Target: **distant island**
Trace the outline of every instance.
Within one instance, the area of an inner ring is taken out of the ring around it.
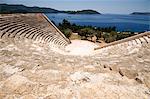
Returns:
[[[132,13],[130,14],[132,15],[150,15],[150,12],[134,12]]]
[[[64,13],[73,14],[102,14],[94,10],[82,10],[80,11],[63,11]]]
[[[50,8],[40,7],[29,7],[22,5],[13,5],[15,4],[11,5],[5,4],[0,4],[0,13],[3,14],[18,13],[61,13],[76,14],[100,14],[100,13],[94,10],[88,10],[74,11],[61,11]]]

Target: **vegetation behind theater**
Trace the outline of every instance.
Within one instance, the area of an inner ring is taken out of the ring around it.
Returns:
[[[84,40],[90,40],[87,38],[93,38],[91,37],[95,36],[97,37],[97,41],[100,40],[102,40],[106,42],[107,43],[108,43],[119,40],[132,36],[136,34],[135,32],[127,31],[119,32],[117,31],[115,26],[113,27],[106,27],[100,28],[102,27],[85,26],[77,25],[73,23],[72,25],[68,20],[65,19],[61,22],[63,23],[59,23],[58,27],[64,34],[67,38],[70,38],[73,33],[75,33],[79,35],[80,37],[81,35],[81,39]],[[53,20],[52,22],[55,24]]]

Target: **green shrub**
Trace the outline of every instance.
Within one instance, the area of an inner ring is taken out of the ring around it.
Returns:
[[[68,38],[71,36],[72,32],[72,30],[68,28],[63,30],[64,35]]]

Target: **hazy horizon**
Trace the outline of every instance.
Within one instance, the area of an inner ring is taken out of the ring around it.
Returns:
[[[149,6],[150,0],[123,0],[125,1],[117,0],[85,0],[31,0],[33,1],[25,0],[1,0],[0,3],[10,4],[20,4],[31,7],[35,6],[39,7],[43,7],[52,8],[58,10],[66,10],[64,11],[71,10],[81,10],[90,9],[95,10],[101,13],[108,14],[129,14],[133,12],[150,12],[150,8]]]

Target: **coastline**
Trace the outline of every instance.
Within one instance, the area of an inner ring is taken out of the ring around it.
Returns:
[[[72,24],[74,23],[78,25],[85,26],[83,25],[89,26],[104,27],[108,27],[112,26],[111,27],[115,26],[119,32],[125,31],[138,32],[142,32],[149,31],[149,25],[150,27],[149,21],[150,23],[149,16],[142,16],[128,15],[112,14],[103,14],[99,15],[93,14],[95,15],[81,14],[83,15],[79,14],[67,14],[63,13],[51,14],[47,14],[46,12],[47,17],[51,20],[53,20],[56,24],[57,25],[62,22],[63,19],[65,19],[69,20]]]

